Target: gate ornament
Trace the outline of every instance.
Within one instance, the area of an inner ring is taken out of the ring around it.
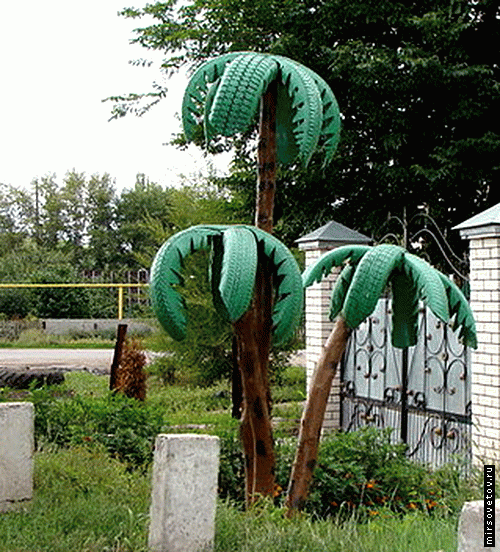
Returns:
[[[417,343],[419,302],[424,302],[438,319],[445,323],[453,320],[453,329],[458,330],[460,338],[466,345],[476,348],[477,342],[474,318],[466,298],[451,280],[418,257],[395,245],[384,245],[374,246],[353,245],[340,247],[325,254],[303,273],[303,284],[307,287],[327,276],[334,267],[343,267],[332,292],[330,318],[337,318],[333,329],[325,344],[312,379],[308,397],[301,421],[298,446],[290,480],[287,501],[289,512],[301,508],[306,498],[316,460],[320,433],[332,382],[352,331],[372,314],[385,289],[389,286],[392,292],[392,342],[395,347],[405,349]]]

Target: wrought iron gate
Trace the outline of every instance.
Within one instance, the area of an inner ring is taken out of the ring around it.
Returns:
[[[419,322],[419,337],[417,345],[404,351],[392,347],[390,339],[390,299],[381,299],[374,314],[353,333],[343,361],[341,376],[341,427],[347,431],[369,424],[381,427],[392,427],[394,437],[407,443],[409,456],[437,467],[458,455],[470,462],[471,414],[469,366],[469,352],[458,340],[451,328],[437,319],[429,310],[422,307]]]

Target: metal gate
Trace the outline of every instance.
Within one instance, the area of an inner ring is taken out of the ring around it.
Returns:
[[[469,367],[469,352],[458,340],[451,328],[437,319],[428,308],[421,307],[419,322],[419,338],[416,346],[403,350],[392,347],[390,337],[391,326],[390,299],[381,299],[374,313],[353,333],[344,358],[341,373],[341,423],[344,430],[349,431],[368,424],[383,428],[394,427],[393,437],[407,443],[409,456],[437,467],[459,456],[469,464],[471,455],[471,409]]]

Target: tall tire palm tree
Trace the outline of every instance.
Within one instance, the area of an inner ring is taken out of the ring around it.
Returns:
[[[332,292],[330,318],[336,319],[334,327],[324,346],[313,376],[307,401],[301,422],[298,446],[292,470],[287,498],[288,515],[293,515],[305,502],[316,462],[321,430],[328,398],[337,367],[345,350],[350,333],[373,312],[385,288],[389,285],[392,293],[392,332],[391,339],[394,346],[403,349],[416,344],[418,335],[418,318],[419,302],[423,301],[439,320],[444,322],[453,321],[453,329],[459,331],[460,338],[469,346],[477,347],[474,319],[468,303],[462,293],[453,282],[422,259],[397,246],[391,245],[372,246],[344,246],[327,253],[303,273],[303,284],[307,287],[327,276],[333,267],[344,265]]]
[[[314,152],[319,149],[327,163],[331,160],[338,144],[340,131],[340,115],[337,102],[330,88],[321,77],[301,64],[281,56],[249,52],[231,52],[204,63],[194,72],[185,90],[182,108],[183,127],[188,141],[194,139],[198,125],[203,124],[207,144],[217,135],[230,136],[246,131],[259,115],[258,149],[257,156],[258,165],[255,225],[266,232],[272,233],[277,162],[288,164],[299,161],[306,166]],[[268,474],[267,461],[262,460],[262,439],[258,437],[254,428],[261,424],[260,418],[270,418],[270,394],[267,374],[272,322],[271,317],[273,298],[271,276],[266,263],[258,263],[253,300],[248,310],[235,322],[235,349],[243,391],[243,408],[241,424],[241,433],[246,459],[249,464],[247,475],[247,499],[249,503],[256,494],[271,495],[274,491],[274,477]],[[266,397],[266,407],[261,409],[252,406],[255,396]],[[269,419],[265,424],[271,432],[265,438],[265,443],[272,443],[271,425]]]
[[[187,313],[184,301],[177,288],[182,282],[182,268],[185,257],[198,250],[211,250],[210,277],[214,305],[233,324],[236,333],[240,334],[245,348],[242,352],[240,368],[244,374],[254,374],[254,365],[259,363],[257,340],[259,336],[247,333],[242,322],[248,314],[257,289],[261,283],[259,279],[259,266],[265,265],[273,277],[275,299],[271,315],[269,332],[276,344],[284,343],[292,336],[300,321],[303,305],[303,289],[300,271],[293,256],[283,243],[266,232],[251,226],[206,226],[192,227],[171,237],[159,250],[152,265],[150,290],[153,308],[161,324],[174,339],[181,340],[186,336]],[[252,435],[256,450],[245,450],[246,492],[248,501],[258,494],[266,494],[269,487],[274,488],[274,456],[266,387],[251,377],[243,378],[244,392],[248,409],[256,415],[250,419]]]

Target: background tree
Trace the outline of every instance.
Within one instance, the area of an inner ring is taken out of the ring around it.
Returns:
[[[123,16],[149,22],[136,29],[134,41],[147,49],[161,51],[166,55],[161,68],[168,74],[180,68],[189,70],[211,57],[230,51],[251,50],[284,55],[305,64],[324,78],[335,92],[343,111],[343,133],[341,145],[333,163],[325,170],[314,156],[307,170],[277,171],[278,193],[276,198],[277,232],[289,245],[301,234],[332,218],[376,237],[380,222],[390,213],[401,214],[401,207],[406,205],[409,218],[423,205],[446,233],[454,225],[500,200],[497,189],[500,136],[492,114],[500,111],[499,62],[500,18],[498,1],[444,0],[417,2],[349,2],[345,0],[280,0],[248,2],[244,1],[188,0],[187,2],[151,3],[142,8],[130,8],[123,11]],[[256,198],[245,145],[236,152],[236,172],[228,178],[229,185],[246,189],[250,210]],[[142,100],[135,94],[133,102],[116,101],[116,116],[125,114],[130,106],[136,107]],[[162,100],[167,91],[158,84],[144,102]],[[458,250],[464,247],[457,236],[453,246]],[[307,190],[314,181],[314,196]]]
[[[118,199],[112,178],[108,173],[101,176],[95,174],[90,177],[87,186],[87,202],[88,216],[87,223],[88,245],[88,266],[98,270],[104,270],[111,267],[116,267],[119,263],[120,257],[119,253],[120,247],[117,236],[118,224],[116,212]]]
[[[116,207],[117,239],[122,251],[123,262],[128,266],[137,265],[133,254],[139,254],[152,245],[150,233],[143,223],[146,218],[159,220],[163,225],[168,226],[170,217],[170,191],[156,183],[152,182],[143,174],[138,174],[133,188],[122,192]]]
[[[0,186],[0,281],[7,283],[64,283],[85,282],[90,272],[106,281],[124,281],[127,272],[149,267],[157,249],[173,232],[204,221],[220,224],[240,221],[241,201],[236,194],[218,186],[210,176],[195,175],[189,180],[185,179],[181,187],[169,188],[150,182],[145,175],[139,175],[136,186],[118,193],[113,179],[108,173],[88,175],[71,169],[60,181],[54,173],[34,180],[25,188],[4,184]],[[71,317],[84,315],[102,317],[116,316],[116,290],[79,291],[76,295],[70,290],[61,290],[53,293],[24,290],[0,290],[0,316],[14,317],[55,315],[58,311],[57,304],[67,299],[58,312]],[[206,339],[185,342],[185,350],[176,353],[177,359],[188,354],[200,365],[216,364],[214,358],[220,358],[216,344],[222,342],[214,321],[211,327],[213,334],[213,347],[210,341],[208,328],[204,326]],[[198,306],[200,328],[204,317],[214,316],[208,309],[208,291],[205,298],[201,292]],[[216,370],[208,369],[204,372],[217,379]],[[50,308],[41,297],[50,295]],[[128,246],[123,248],[122,239]]]

